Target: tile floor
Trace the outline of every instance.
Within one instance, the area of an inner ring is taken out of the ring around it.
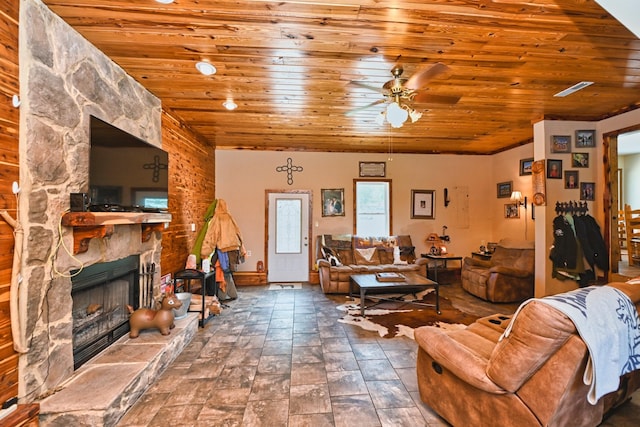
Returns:
[[[336,426],[445,426],[449,425],[420,401],[415,373],[416,343],[406,338],[383,339],[376,334],[336,322],[341,313],[335,307],[345,301],[345,296],[325,296],[318,286],[304,284],[302,289],[269,291],[266,286],[240,287],[238,299],[230,303],[230,307],[200,330],[189,346],[119,422],[118,427],[151,426],[249,426],[253,427]],[[441,286],[443,295],[449,298],[461,309],[479,315],[514,312],[516,305],[492,305],[467,294],[457,285]],[[636,426],[640,417],[640,395],[637,391],[632,401],[621,408],[602,425],[611,426]]]

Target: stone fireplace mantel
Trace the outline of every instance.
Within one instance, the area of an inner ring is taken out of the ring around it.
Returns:
[[[155,231],[162,231],[172,218],[171,214],[165,213],[125,212],[67,212],[62,218],[62,226],[73,227],[74,247],[74,254],[82,253],[87,251],[89,246],[89,241],[93,238],[109,237],[113,233],[115,225],[122,225],[141,224],[142,230],[141,237],[143,242],[147,241],[150,237],[151,233]]]

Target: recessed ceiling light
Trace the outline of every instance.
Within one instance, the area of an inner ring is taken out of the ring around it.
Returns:
[[[554,97],[564,97],[587,87],[593,84],[595,82],[586,81],[582,81],[562,91],[555,94]]]
[[[164,4],[170,4],[174,2],[174,0],[156,0],[156,2]]]
[[[227,99],[223,104],[224,107],[228,110],[234,110],[239,106],[231,99]]]
[[[207,76],[215,74],[217,70],[216,69],[213,65],[207,62],[201,61],[196,64],[196,68],[204,75]]]

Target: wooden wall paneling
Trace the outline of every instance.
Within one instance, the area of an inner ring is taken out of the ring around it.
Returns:
[[[162,274],[172,273],[184,269],[187,258],[191,251],[198,233],[203,224],[204,213],[215,198],[215,149],[181,122],[171,111],[164,110],[162,115],[163,141],[162,148],[169,153],[169,211],[172,215],[172,220],[168,228],[163,231],[163,247],[161,260]],[[191,224],[196,224],[196,232],[191,231]]]
[[[0,102],[0,209],[7,210],[12,217],[16,218],[16,199],[12,191],[12,183],[19,180],[18,148],[19,144],[19,110],[13,107],[11,100],[14,94],[19,94],[18,45],[19,0],[4,1],[0,16],[0,90],[2,102]],[[10,282],[14,248],[13,229],[0,218],[0,269],[0,404],[18,395],[18,355],[13,349],[9,304]]]

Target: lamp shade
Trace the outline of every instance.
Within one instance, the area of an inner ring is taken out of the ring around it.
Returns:
[[[519,191],[513,191],[510,199],[511,201],[518,202],[522,201],[522,193]]]

